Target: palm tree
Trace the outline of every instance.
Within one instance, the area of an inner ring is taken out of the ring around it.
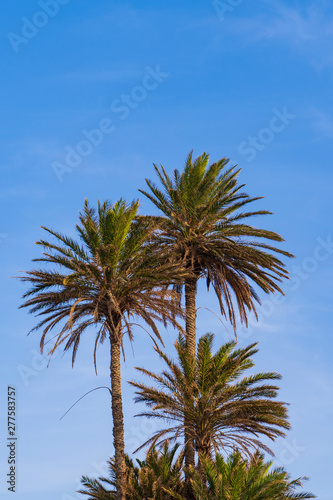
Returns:
[[[197,498],[203,500],[300,500],[317,498],[313,494],[304,492],[297,492],[298,488],[302,486],[302,482],[308,478],[302,477],[292,481],[289,474],[283,468],[277,468],[271,469],[273,462],[265,462],[263,454],[258,452],[248,461],[244,459],[238,451],[235,451],[225,460],[221,455],[217,454],[215,460],[206,456],[202,458],[204,473],[204,478],[197,471],[193,470],[193,474],[191,482]],[[175,496],[174,498],[181,500],[182,496]]]
[[[34,261],[58,266],[52,270],[39,269],[29,272],[21,279],[30,283],[32,287],[23,297],[28,300],[20,307],[26,307],[42,319],[33,330],[43,329],[40,344],[42,353],[46,342],[47,334],[57,328],[55,345],[48,354],[52,356],[53,352],[61,346],[67,351],[71,348],[73,366],[82,335],[90,327],[96,327],[94,361],[96,370],[96,351],[98,344],[109,338],[111,358],[110,368],[112,399],[112,409],[117,491],[117,498],[124,499],[123,488],[125,470],[123,417],[121,383],[121,353],[123,338],[126,332],[133,339],[131,318],[135,316],[141,318],[149,325],[156,337],[161,338],[154,321],[159,320],[177,325],[175,315],[180,313],[178,302],[166,287],[176,279],[178,271],[159,254],[150,240],[154,227],[147,224],[146,220],[137,220],[138,202],[127,205],[123,199],[112,206],[109,202],[99,203],[97,212],[91,208],[86,199],[83,212],[79,216],[80,223],[76,227],[81,243],[58,232],[43,228],[56,239],[54,244],[43,240],[36,242],[44,248],[44,256]]]
[[[141,461],[137,459],[138,466],[134,465],[133,461],[126,456],[126,484],[125,489],[127,498],[134,500],[150,499],[159,500],[167,500],[173,498],[174,493],[184,499],[185,487],[183,477],[183,466],[184,456],[182,453],[176,456],[178,445],[170,449],[168,443],[166,442],[162,451],[158,451],[154,448],[148,451],[145,460]],[[82,477],[81,482],[84,487],[79,493],[89,496],[89,500],[111,500],[116,498],[115,481],[115,463],[113,459],[108,461],[110,478],[106,478],[100,477],[97,481],[86,476]]]
[[[159,222],[160,228],[158,235],[159,243],[167,248],[170,254],[176,259],[183,262],[191,272],[184,281],[186,313],[186,334],[189,351],[195,356],[196,342],[196,298],[197,283],[200,278],[206,277],[208,287],[212,284],[218,298],[222,314],[228,317],[235,330],[236,328],[236,315],[232,299],[236,300],[241,322],[247,323],[247,313],[252,311],[256,314],[256,302],[261,303],[252,283],[256,285],[266,293],[277,291],[283,293],[278,283],[288,276],[284,263],[275,256],[276,253],[291,257],[290,253],[269,245],[263,240],[284,241],[280,235],[272,231],[257,228],[244,223],[248,218],[272,213],[265,210],[240,212],[245,206],[263,197],[251,198],[240,190],[245,186],[237,184],[237,176],[241,170],[234,167],[226,168],[229,160],[224,158],[208,166],[209,155],[204,153],[192,162],[192,151],[187,158],[183,173],[175,170],[172,180],[161,164],[161,170],[154,164],[155,170],[162,184],[162,190],[149,180],[145,179],[151,193],[139,189],[164,215],[156,217],[147,216]]]
[[[171,179],[161,164],[161,169],[154,165],[158,177],[162,185],[162,191],[151,181],[146,179],[150,192],[139,190],[163,213],[163,217],[153,217],[161,223],[158,238],[160,245],[165,246],[172,257],[182,263],[190,272],[183,283],[185,289],[186,337],[189,354],[195,357],[196,343],[196,300],[197,282],[202,277],[206,278],[208,289],[211,283],[218,298],[222,315],[227,315],[236,333],[236,316],[233,302],[236,301],[241,321],[247,325],[247,314],[252,311],[257,318],[255,302],[261,303],[252,283],[257,286],[266,293],[277,291],[283,293],[278,284],[288,276],[284,263],[273,254],[280,254],[291,257],[292,255],[266,243],[266,241],[282,242],[283,238],[275,232],[257,228],[247,224],[247,219],[254,216],[270,214],[265,210],[245,212],[240,211],[249,204],[261,198],[251,198],[240,190],[245,186],[237,184],[237,177],[241,169],[227,168],[229,160],[224,158],[208,166],[209,155],[204,153],[193,161],[192,152],[188,155],[183,173],[175,170]],[[194,465],[194,445],[185,435],[187,446],[185,457],[187,466]]]
[[[175,344],[178,356],[178,362],[171,359],[158,347],[154,348],[167,367],[160,375],[143,368],[137,368],[141,373],[148,376],[158,386],[135,382],[130,382],[136,389],[135,402],[144,402],[151,410],[142,412],[139,416],[162,419],[168,426],[157,432],[144,445],[149,444],[153,446],[163,443],[166,437],[171,440],[176,440],[186,433],[194,443],[199,456],[210,456],[222,449],[239,448],[246,454],[251,455],[251,449],[259,447],[272,454],[271,450],[259,440],[259,436],[264,436],[274,441],[276,437],[285,435],[284,430],[290,428],[285,403],[276,400],[278,387],[269,383],[281,378],[280,374],[269,372],[247,375],[243,373],[255,366],[251,356],[257,353],[256,344],[252,344],[244,348],[236,348],[236,342],[225,343],[214,355],[212,351],[213,341],[213,334],[207,334],[200,338],[195,362],[189,357],[185,340],[181,335]]]

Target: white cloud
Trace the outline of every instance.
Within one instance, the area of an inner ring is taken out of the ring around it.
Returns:
[[[325,67],[333,64],[333,57],[331,48],[333,41],[333,20],[327,15],[324,2],[316,2],[305,6],[301,4],[297,6],[290,6],[279,0],[269,0],[263,2],[264,8],[260,16],[248,18],[240,18],[236,16],[227,20],[231,28],[250,37],[253,42],[268,40],[276,40],[287,43],[289,47],[302,51],[309,59],[311,64],[317,69],[321,69]]]

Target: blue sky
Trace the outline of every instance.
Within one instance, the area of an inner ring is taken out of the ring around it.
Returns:
[[[266,197],[256,205],[275,213],[258,224],[279,232],[287,240],[283,247],[297,256],[287,264],[292,280],[284,286],[286,297],[279,303],[265,296],[259,323],[238,331],[241,344],[260,340],[257,370],[276,370],[283,375],[280,397],[290,403],[292,431],[273,446],[279,463],[284,463],[293,476],[308,475],[311,480],[308,486],[322,500],[331,500],[330,468],[333,406],[332,399],[332,239],[332,149],[333,127],[332,81],[333,5],[328,1],[256,1],[185,2],[119,1],[80,2],[76,0],[47,1],[18,0],[2,4],[0,53],[2,66],[0,89],[2,116],[0,127],[1,202],[3,215],[0,226],[1,278],[1,400],[0,493],[9,496],[4,475],[8,472],[5,417],[7,386],[14,384],[17,389],[18,448],[17,499],[76,500],[77,479],[82,475],[103,473],[103,465],[112,451],[110,403],[107,390],[96,391],[85,398],[60,422],[61,415],[86,391],[109,384],[107,344],[98,351],[99,375],[95,377],[89,335],[83,340],[75,368],[71,370],[70,357],[59,354],[47,368],[38,352],[39,334],[26,335],[36,322],[25,310],[18,310],[25,287],[12,277],[32,267],[31,260],[41,254],[34,244],[42,235],[41,224],[71,235],[86,196],[93,205],[100,199],[137,198],[146,178],[154,178],[152,163],[162,163],[168,171],[182,167],[188,151],[209,152],[213,161],[225,156],[243,168],[240,178],[250,195]],[[138,329],[133,349],[126,343],[127,357],[123,372],[127,444],[130,453],[155,429],[154,425],[132,418],[136,412],[126,380],[135,377],[135,365],[159,368],[144,332]],[[203,308],[199,313],[199,333],[215,331],[217,345],[229,338],[219,320]],[[197,304],[218,312],[216,299],[201,286]],[[167,348],[171,350],[175,335],[171,330],[165,334]],[[142,214],[154,211],[148,201],[142,199]]]

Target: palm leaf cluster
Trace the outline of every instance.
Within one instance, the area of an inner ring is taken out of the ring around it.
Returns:
[[[150,192],[139,190],[162,212],[163,216],[155,218],[161,225],[158,244],[166,246],[171,254],[184,261],[187,268],[194,272],[194,284],[201,276],[206,278],[208,288],[211,283],[219,300],[221,312],[228,317],[232,325],[236,328],[235,300],[241,321],[247,322],[247,312],[256,311],[255,303],[260,301],[253,283],[266,293],[278,291],[283,293],[279,285],[282,279],[287,277],[285,265],[275,254],[281,254],[290,258],[291,254],[267,243],[267,241],[282,242],[283,238],[275,232],[254,227],[247,223],[247,219],[257,216],[271,214],[265,210],[246,211],[246,207],[262,197],[251,197],[242,191],[243,185],[238,185],[237,178],[241,170],[236,167],[228,168],[229,160],[225,158],[209,165],[209,155],[203,154],[194,160],[191,152],[187,158],[183,172],[175,170],[172,178],[168,175],[163,166],[159,168],[154,164],[156,173],[162,185],[162,190],[151,181],[146,179]]]
[[[137,465],[126,455],[126,481],[125,486],[126,498],[134,500],[150,499],[163,500],[173,499],[175,494],[179,495],[181,499],[185,497],[185,485],[183,479],[183,471],[184,453],[177,453],[178,448],[177,444],[170,449],[168,442],[166,442],[162,450],[159,451],[154,448],[147,453],[145,460],[136,459]],[[108,461],[110,478],[100,477],[98,480],[83,476],[81,482],[84,488],[77,492],[90,497],[89,500],[97,499],[100,500],[110,500],[116,498],[116,483],[115,462],[113,458]]]
[[[245,459],[237,450],[230,454],[227,459],[218,453],[214,458],[208,457],[202,457],[202,473],[192,468],[190,478],[194,493],[192,497],[187,495],[183,471],[184,458],[183,454],[177,454],[177,445],[170,449],[167,441],[160,451],[153,449],[149,450],[144,461],[137,460],[137,466],[126,456],[126,482],[125,491],[127,500],[183,500],[191,497],[197,500],[302,500],[316,498],[313,494],[299,490],[307,478],[303,477],[292,480],[286,470],[282,467],[272,468],[272,461],[266,462],[262,453],[256,452],[251,459]],[[81,481],[83,488],[77,492],[86,496],[90,500],[112,500],[116,498],[115,467],[113,458],[109,462],[109,478],[92,479],[83,475]]]
[[[141,412],[140,416],[161,419],[167,424],[165,428],[159,431],[147,442],[154,446],[165,442],[166,437],[174,440],[185,435],[185,429],[193,440],[197,453],[209,456],[221,449],[228,450],[236,447],[248,453],[252,449],[261,448],[271,452],[260,440],[260,435],[274,440],[279,436],[284,436],[284,430],[289,428],[286,404],[276,400],[278,386],[270,384],[281,378],[279,374],[271,372],[242,376],[245,372],[253,367],[254,363],[251,357],[257,352],[256,344],[252,344],[245,348],[236,348],[236,342],[225,343],[214,355],[212,351],[214,335],[208,333],[199,339],[195,363],[188,355],[184,339],[180,336],[175,344],[179,360],[175,361],[159,348],[154,348],[168,369],[159,374],[154,373],[144,368],[138,368],[139,372],[149,377],[155,385],[147,385],[143,383],[130,382],[136,389],[135,402],[143,402],[152,410]]]
[[[77,351],[83,332],[92,326],[98,327],[95,340],[94,359],[96,367],[96,349],[99,342],[103,343],[107,335],[111,335],[112,342],[121,342],[125,330],[133,339],[131,321],[132,316],[138,316],[144,319],[157,337],[162,340],[154,320],[163,320],[165,324],[169,322],[175,325],[175,314],[180,314],[179,306],[173,295],[165,286],[176,279],[179,270],[169,263],[165,264],[152,242],[154,227],[143,220],[136,218],[139,206],[137,201],[128,206],[122,199],[112,206],[109,202],[99,203],[97,213],[85,200],[84,211],[79,216],[80,223],[76,227],[80,239],[79,243],[73,239],[44,227],[47,232],[55,238],[56,244],[41,240],[36,243],[44,248],[44,256],[33,261],[57,266],[58,270],[37,269],[29,272],[20,279],[29,282],[33,286],[24,296],[27,300],[22,307],[28,307],[31,313],[35,313],[43,318],[33,330],[43,329],[40,349],[44,348],[46,335],[56,328],[60,328],[51,354],[63,343],[65,351],[72,349],[72,361],[74,365]]]
[[[222,455],[217,454],[214,460],[208,457],[202,457],[204,477],[194,470],[191,482],[197,498],[201,500],[298,500],[316,498],[313,494],[305,492],[296,491],[303,486],[303,482],[308,478],[304,477],[292,480],[284,468],[272,468],[272,462],[265,462],[263,454],[256,452],[254,456],[249,460],[245,460],[238,451],[234,452],[225,460]]]

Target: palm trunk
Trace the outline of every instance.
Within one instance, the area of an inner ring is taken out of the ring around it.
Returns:
[[[193,277],[186,280],[185,285],[185,291],[186,325],[186,341],[188,350],[190,354],[194,357],[196,356],[196,298],[197,282],[197,278]]]
[[[211,458],[210,448],[197,447],[196,451],[197,451],[198,456],[198,460],[197,469],[202,480],[204,484],[206,480],[204,469],[204,467],[202,461],[202,459]]]
[[[114,438],[115,460],[116,483],[117,497],[118,500],[126,500],[124,489],[125,483],[125,456],[124,433],[124,425],[122,399],[121,382],[121,341],[112,339],[110,333],[111,351],[111,357],[110,374],[111,378],[112,400],[113,433]]]
[[[196,301],[197,277],[186,279],[185,286],[186,332],[186,342],[189,355],[193,358],[193,362],[195,362],[196,352]],[[185,465],[187,470],[189,466],[195,468],[195,454],[194,441],[190,437],[192,433],[188,432],[189,424],[185,417],[184,423],[185,425]],[[186,472],[186,481],[189,488],[190,481],[188,472]]]

